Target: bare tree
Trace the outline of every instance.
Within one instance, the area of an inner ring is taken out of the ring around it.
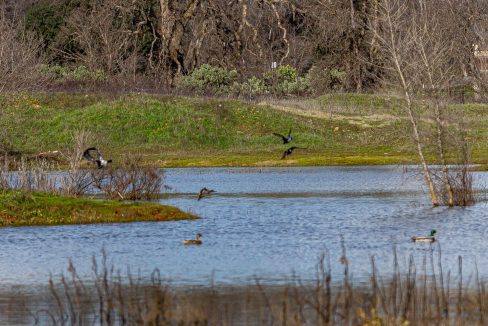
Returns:
[[[65,54],[68,58],[84,65],[93,71],[99,69],[112,76],[117,74],[129,72],[133,75],[137,68],[137,58],[133,59],[137,52],[136,40],[135,33],[130,29],[126,23],[134,13],[134,7],[121,0],[110,0],[108,1],[90,1],[89,4],[82,6],[74,10],[66,22],[63,33],[77,45],[76,50]]]
[[[486,101],[488,98],[488,4],[484,1],[480,0],[475,2],[476,6],[471,12],[473,17],[471,21],[469,32],[474,40],[474,65],[475,89],[481,99]],[[467,36],[465,38],[472,38]]]
[[[422,83],[421,88],[425,90],[425,94],[432,104],[436,128],[436,145],[441,166],[444,186],[447,194],[448,202],[448,206],[454,206],[454,195],[449,174],[449,170],[446,159],[445,128],[444,113],[446,104],[443,100],[443,93],[456,75],[455,66],[450,63],[450,52],[456,45],[455,40],[446,36],[447,30],[450,24],[443,24],[439,19],[445,17],[436,4],[432,1],[417,1],[418,8],[412,16],[409,32],[413,44],[414,56],[418,58],[419,62],[417,73],[418,80]]]
[[[400,0],[380,0],[378,4],[378,11],[374,18],[374,23],[369,24],[380,49],[388,61],[387,67],[392,74],[402,92],[405,102],[404,108],[410,122],[413,138],[416,148],[418,157],[422,168],[424,179],[428,188],[432,205],[437,206],[440,204],[432,174],[426,159],[424,147],[419,128],[419,121],[414,110],[415,79],[412,78],[419,66],[414,64],[411,54],[414,48],[414,44],[409,30],[410,24],[408,13],[408,2]]]
[[[24,29],[22,25],[22,21],[14,14],[7,15],[6,7],[0,3],[0,92],[7,90],[32,89],[42,83],[40,71],[43,62],[42,53],[42,44],[35,36]]]
[[[454,8],[447,6],[439,9],[437,1],[429,0],[406,1],[402,0],[380,0],[378,4],[378,10],[370,19],[369,25],[374,35],[373,39],[386,60],[385,68],[388,73],[385,82],[400,90],[405,102],[404,108],[412,129],[412,134],[424,179],[429,191],[431,201],[434,206],[445,204],[449,206],[460,205],[467,201],[459,201],[460,184],[471,187],[472,182],[462,182],[458,178],[466,180],[468,161],[467,145],[459,146],[460,142],[465,144],[464,128],[461,124],[462,116],[457,116],[449,121],[448,107],[450,86],[463,75],[463,66],[456,63],[458,59],[454,55],[459,47],[459,42],[465,39],[458,36],[463,34],[462,28],[456,23],[456,18],[450,18]],[[458,163],[465,172],[460,174],[457,167],[451,173],[446,154],[458,152]],[[430,154],[435,158],[431,163],[440,165],[440,179],[435,168],[430,167],[426,157]],[[434,136],[430,137],[421,130],[421,125],[426,125],[425,130],[434,125]],[[427,147],[434,147],[436,153],[428,153]],[[471,192],[472,188],[467,189],[463,192]],[[431,144],[430,138],[435,139]]]

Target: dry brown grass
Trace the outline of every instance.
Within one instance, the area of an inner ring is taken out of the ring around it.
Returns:
[[[232,325],[236,324],[249,325],[263,324],[272,325],[355,325],[484,324],[488,308],[488,296],[485,290],[485,282],[476,274],[473,283],[468,284],[464,275],[462,258],[459,257],[458,271],[453,273],[444,270],[441,263],[440,247],[437,247],[438,255],[426,254],[420,266],[416,266],[411,256],[408,265],[401,267],[394,250],[393,271],[389,276],[380,275],[374,259],[371,259],[371,276],[369,282],[355,284],[352,279],[348,260],[344,254],[340,261],[343,267],[343,279],[333,279],[331,272],[331,262],[326,254],[318,262],[316,278],[313,282],[303,282],[293,277],[284,285],[267,285],[256,278],[255,284],[236,286],[179,287],[170,285],[162,280],[158,269],[147,278],[129,276],[123,277],[107,264],[107,259],[104,253],[100,261],[93,259],[93,278],[87,281],[80,278],[71,262],[68,268],[69,275],[56,282],[51,280],[46,291],[29,296],[2,295],[7,303],[2,308],[17,309],[17,315],[10,310],[10,315],[38,324],[46,323],[80,325],[88,324],[115,325]]]

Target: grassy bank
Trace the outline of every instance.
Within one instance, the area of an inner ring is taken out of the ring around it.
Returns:
[[[127,151],[143,153],[147,161],[156,162],[162,166],[264,166],[297,165],[341,165],[411,163],[415,162],[415,152],[411,144],[408,120],[402,115],[401,101],[395,97],[359,94],[335,94],[313,99],[279,101],[273,100],[257,103],[246,103],[241,101],[157,96],[134,94],[115,97],[58,93],[54,94],[34,94],[0,97],[0,107],[4,108],[0,126],[5,131],[12,149],[28,154],[51,150],[62,150],[72,145],[72,135],[75,130],[89,130],[93,136],[93,144],[100,147],[107,156],[119,160]],[[462,110],[470,129],[468,134],[473,140],[473,162],[483,164],[488,153],[488,145],[480,140],[485,139],[488,134],[488,105],[468,105],[451,106],[449,114],[457,118]],[[280,160],[282,152],[286,148],[272,132],[286,133],[291,126],[295,138],[293,145],[307,148],[297,151],[286,160]],[[422,120],[427,134],[431,128],[431,117],[425,116]]]
[[[153,203],[126,203],[115,201],[67,197],[42,193],[27,193],[19,191],[1,191],[0,196],[0,226],[22,226],[76,224],[107,223],[117,223],[143,221],[166,221],[192,219],[197,217],[170,206],[166,206]]]

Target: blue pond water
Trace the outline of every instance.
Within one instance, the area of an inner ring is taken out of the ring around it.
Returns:
[[[409,242],[411,235],[423,235],[436,228],[442,249],[444,268],[455,270],[458,255],[463,255],[466,273],[472,272],[476,260],[483,276],[488,275],[488,240],[487,205],[485,201],[468,208],[432,208],[427,200],[419,178],[396,167],[322,167],[318,168],[242,168],[166,169],[166,182],[172,189],[162,203],[174,205],[198,215],[202,218],[196,221],[46,227],[0,228],[0,285],[30,284],[45,284],[50,275],[57,276],[66,271],[68,259],[72,259],[81,277],[91,276],[91,257],[99,255],[103,247],[108,254],[108,261],[124,274],[129,267],[133,274],[149,275],[154,268],[158,268],[163,276],[176,283],[208,284],[210,279],[224,283],[241,283],[252,281],[255,276],[272,281],[282,280],[294,273],[303,279],[314,278],[318,257],[328,249],[334,275],[340,275],[341,235],[345,242],[353,276],[358,279],[366,279],[370,274],[370,256],[375,256],[382,271],[386,273],[391,270],[392,246],[396,246],[402,262],[412,253],[418,263],[430,249],[429,245],[416,245]],[[203,233],[204,245],[197,247],[186,247],[181,244],[182,239],[193,238],[197,232]],[[218,190],[214,196],[197,201],[195,195],[203,185]],[[477,188],[483,187],[488,179],[488,173],[478,173]]]

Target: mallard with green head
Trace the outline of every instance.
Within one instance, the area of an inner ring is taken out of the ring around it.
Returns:
[[[437,232],[435,229],[431,230],[431,231],[429,236],[412,236],[412,238],[411,238],[413,242],[427,242],[431,243],[436,241],[435,235]]]

